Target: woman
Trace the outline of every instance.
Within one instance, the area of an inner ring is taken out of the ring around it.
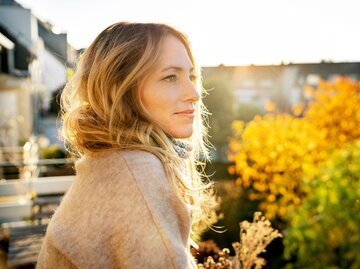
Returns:
[[[210,214],[216,205],[209,183],[203,183],[201,174],[196,167],[206,160],[207,152],[203,139],[204,130],[202,116],[201,88],[198,71],[187,38],[180,32],[164,24],[146,24],[121,22],[110,26],[103,31],[81,57],[75,75],[62,92],[63,134],[68,145],[82,157],[75,165],[77,176],[50,222],[38,260],[37,268],[197,268],[190,254],[190,232],[199,223],[208,223]]]

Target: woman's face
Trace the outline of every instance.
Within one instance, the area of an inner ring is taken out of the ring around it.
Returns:
[[[140,89],[141,100],[152,120],[158,123],[165,132],[175,138],[187,138],[191,136],[193,132],[193,123],[195,115],[195,105],[200,97],[199,93],[195,86],[196,74],[191,61],[183,44],[172,35],[168,35],[163,41],[159,60],[156,64],[153,69],[143,82]]]

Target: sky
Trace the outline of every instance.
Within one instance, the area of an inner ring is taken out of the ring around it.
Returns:
[[[35,16],[54,25],[59,31],[68,33],[68,42],[76,48],[88,47],[98,34],[106,27],[113,23],[121,21],[140,22],[157,22],[166,23],[184,32],[189,38],[193,48],[195,56],[201,66],[234,65],[247,65],[252,64],[259,65],[316,62],[324,60],[338,62],[360,61],[360,23],[359,16],[360,0],[215,0],[125,0],[18,0],[25,8],[30,8]]]

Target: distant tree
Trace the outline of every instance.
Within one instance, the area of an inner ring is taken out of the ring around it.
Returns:
[[[297,208],[291,212],[291,225],[287,230],[287,234],[284,241],[285,249],[285,257],[289,259],[294,256],[297,257],[296,261],[290,268],[360,268],[360,204],[359,200],[360,180],[360,165],[359,161],[360,151],[360,138],[351,143],[348,143],[345,148],[335,150],[318,170],[317,175],[308,183],[303,186],[309,190],[309,197]]]
[[[359,110],[360,106],[360,81],[354,81],[346,77],[339,77],[333,82],[322,81],[321,80],[316,90],[309,87],[306,88],[308,95],[313,97],[309,104],[309,109],[304,112],[305,116],[314,127],[314,129],[326,131],[326,140],[330,141],[336,145],[336,147],[341,148],[347,143],[352,141],[355,139],[360,137],[360,114]]]
[[[62,91],[64,86],[62,86],[52,93],[52,95],[50,105],[50,107],[48,111],[49,114],[52,115],[58,116],[60,112],[60,99]]]
[[[257,105],[255,104],[242,103],[237,107],[236,111],[235,116],[237,120],[242,120],[240,121],[248,122],[254,119],[255,116],[258,115],[262,116],[264,113],[262,109]]]
[[[50,105],[50,107],[48,111],[48,114],[58,116],[61,110],[60,103],[61,95],[64,88],[66,84],[64,84],[56,89],[52,94]],[[71,68],[67,68],[67,80],[69,81],[72,79],[74,72]]]
[[[223,149],[227,146],[229,138],[232,134],[231,129],[231,123],[234,119],[235,95],[230,83],[230,81],[226,74],[222,73],[219,73],[210,77],[204,78],[203,84],[204,88],[208,91],[208,95],[204,99],[204,103],[211,115],[209,115],[209,122],[210,130],[209,128],[210,141],[215,147],[217,150],[217,154],[220,159],[227,157]]]
[[[236,181],[238,185],[249,189],[248,195],[251,200],[257,200],[261,201],[258,208],[266,213],[266,217],[273,220],[277,217],[285,219],[287,213],[300,203],[305,191],[300,188],[300,183],[303,177],[305,168],[317,164],[323,160],[325,156],[317,154],[327,145],[324,140],[325,135],[323,131],[315,129],[305,119],[299,119],[287,114],[268,114],[262,117],[258,116],[246,125],[240,121],[234,121],[233,125],[234,135],[229,144],[230,151],[229,158],[234,162],[234,166],[229,167],[229,173],[239,175]]]
[[[230,173],[238,175],[237,184],[251,189],[250,198],[261,201],[260,209],[265,211],[268,218],[272,219],[277,216],[284,220],[289,212],[299,205],[312,190],[304,188],[302,182],[308,183],[316,175],[321,164],[327,159],[334,149],[341,149],[348,143],[360,138],[360,118],[359,114],[360,100],[360,85],[358,81],[353,81],[347,78],[340,78],[333,82],[321,81],[316,89],[306,88],[312,99],[307,106],[301,105],[294,107],[293,115],[279,112],[268,114],[262,117],[258,116],[252,121],[246,124],[240,121],[233,122],[234,134],[229,144],[230,151],[229,158],[236,164],[228,168]],[[302,118],[297,115],[304,115]]]

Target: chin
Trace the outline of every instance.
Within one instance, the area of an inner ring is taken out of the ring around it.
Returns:
[[[174,130],[171,132],[170,133],[171,136],[178,139],[183,139],[191,137],[191,136],[193,133],[193,129],[191,128],[183,128],[185,129]]]

